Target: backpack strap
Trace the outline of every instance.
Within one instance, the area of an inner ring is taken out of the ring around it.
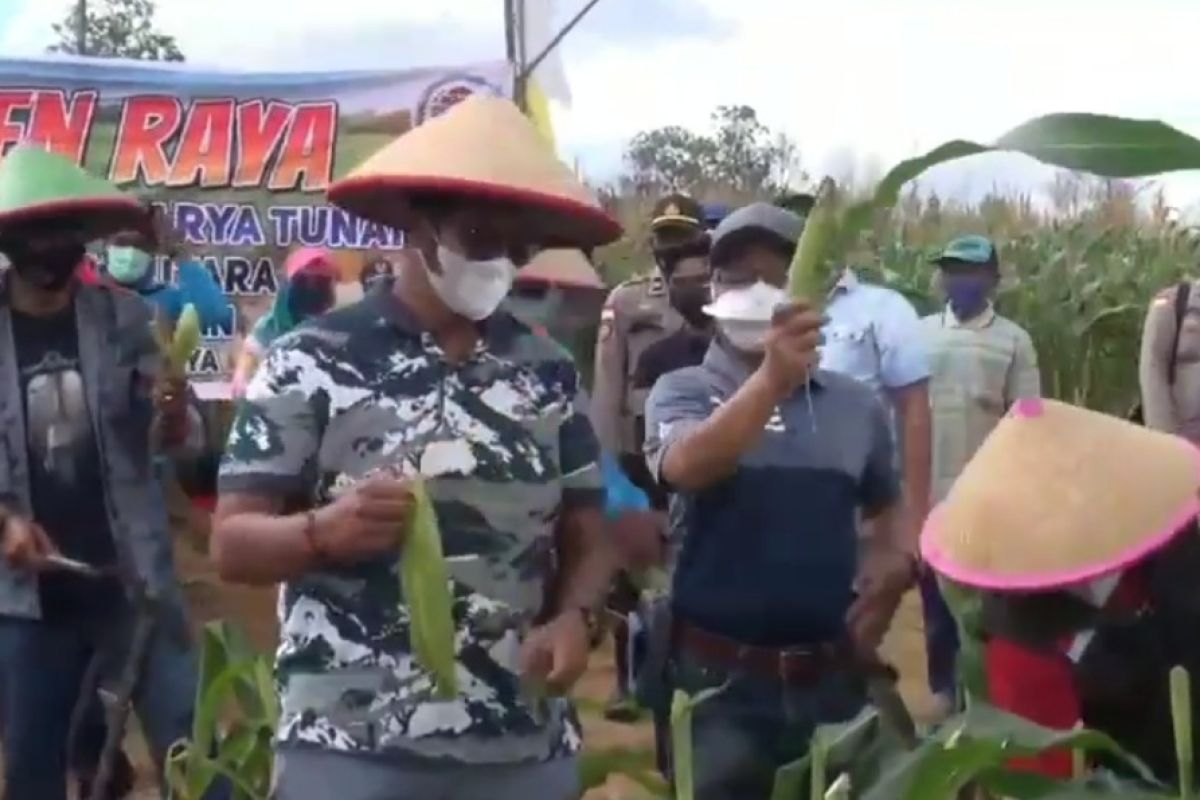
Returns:
[[[1190,281],[1184,281],[1179,284],[1176,290],[1174,304],[1175,326],[1167,367],[1167,376],[1168,384],[1173,386],[1176,381],[1178,354],[1178,349],[1182,325],[1189,305],[1191,286]]]

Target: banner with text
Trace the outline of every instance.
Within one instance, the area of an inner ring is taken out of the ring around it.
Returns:
[[[336,251],[344,279],[355,279],[361,266],[401,247],[403,235],[325,204],[324,192],[328,185],[392,139],[475,92],[511,96],[513,79],[510,64],[500,62],[449,68],[318,73],[235,73],[128,61],[48,57],[43,59],[0,59],[0,156],[19,141],[37,141],[161,207],[176,227],[188,257],[202,261],[222,287],[234,311],[231,326],[206,331],[204,344],[190,365],[196,379],[225,377],[231,368],[232,342],[269,308],[282,276],[282,264],[289,250],[301,246],[326,246]],[[159,262],[160,279],[171,281],[171,265]]]

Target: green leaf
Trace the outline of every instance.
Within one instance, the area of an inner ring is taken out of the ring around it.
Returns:
[[[1133,119],[1086,113],[1056,113],[1036,118],[1020,125],[999,138],[992,149],[1020,152],[1051,165],[1113,178],[1139,177],[1200,168],[1200,141],[1160,121]]]
[[[902,162],[891,169],[878,184],[870,199],[849,206],[844,213],[835,257],[844,255],[871,222],[876,211],[892,209],[897,203],[903,187],[931,168],[964,157],[994,151],[1020,152],[1047,164],[1108,177],[1138,177],[1200,168],[1200,141],[1162,122],[1080,113],[1056,113],[1029,120],[1006,133],[991,146],[963,140],[953,140],[942,144],[922,155]]]
[[[976,701],[964,714],[946,723],[934,738],[924,741],[918,749],[897,758],[884,770],[880,778],[863,796],[863,800],[944,800],[982,776],[1002,770],[1011,758],[1038,754],[1047,750],[1078,748],[1109,753],[1124,760],[1148,781],[1153,781],[1152,775],[1141,762],[1127,753],[1111,738],[1099,732],[1084,730],[1060,731],[1048,729]]]
[[[674,775],[677,800],[695,800],[694,781],[692,733],[692,720],[695,708],[707,700],[725,690],[727,683],[722,685],[705,689],[690,696],[684,691],[676,689],[673,695],[670,718]]]

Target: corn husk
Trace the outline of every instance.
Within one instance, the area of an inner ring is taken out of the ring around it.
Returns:
[[[185,305],[176,324],[167,353],[167,358],[170,369],[177,374],[182,374],[186,373],[189,361],[200,345],[201,337],[200,321],[196,308],[190,303]]]
[[[814,205],[808,216],[789,269],[789,294],[794,300],[819,301],[828,293],[835,267],[830,257],[831,248],[836,241],[838,232],[838,211],[836,182],[826,177],[819,186]]]
[[[455,654],[455,629],[452,611],[453,600],[448,569],[442,550],[440,531],[435,511],[423,479],[417,477],[412,488],[414,507],[410,527],[402,548],[400,566],[402,595],[407,606],[410,620],[410,644],[417,663],[432,676],[436,696],[443,700],[453,699],[458,694]]]

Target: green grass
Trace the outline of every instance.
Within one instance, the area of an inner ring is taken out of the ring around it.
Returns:
[[[581,781],[584,791],[604,785],[610,775],[619,773],[628,777],[651,792],[664,797],[669,797],[667,784],[657,772],[653,752],[646,749],[624,748],[613,748],[602,750],[585,750],[580,759]]]

